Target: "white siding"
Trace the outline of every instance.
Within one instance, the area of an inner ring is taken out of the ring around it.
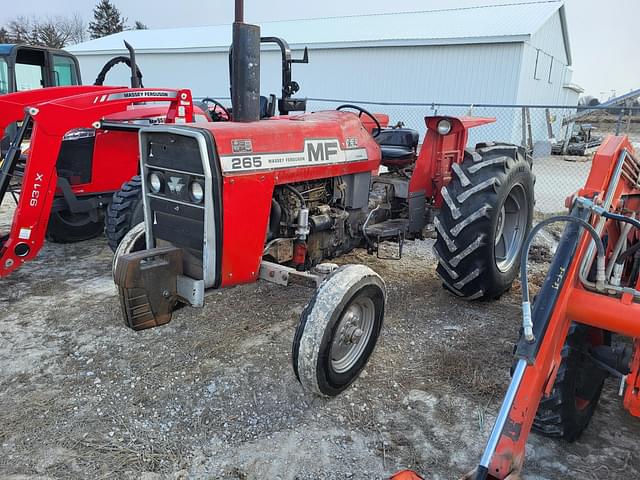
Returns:
[[[524,44],[517,102],[521,104],[536,105],[564,105],[577,102],[577,98],[567,94],[567,89],[563,87],[570,83],[572,74],[571,68],[567,64],[567,56],[561,22],[560,13],[556,12],[529,41]],[[543,110],[537,109],[531,110],[533,140],[544,140],[548,139],[546,120]],[[558,111],[554,125],[554,135],[559,136],[562,118]],[[522,127],[516,124],[516,130]]]
[[[301,84],[300,96],[404,102],[488,103],[492,102],[503,103],[514,102],[517,96],[519,59],[522,44],[494,44],[490,45],[470,45],[333,49],[309,50],[310,64],[294,64],[293,78]],[[152,54],[140,53],[137,58],[146,86],[182,87],[191,88],[195,96],[229,96],[228,56],[223,53],[208,53]],[[262,92],[280,94],[280,61],[278,52],[269,51],[262,54]],[[85,83],[94,79],[102,66],[110,58],[104,55],[80,55],[79,59]],[[114,85],[129,83],[129,71],[123,65],[115,68],[107,78],[107,83]],[[299,51],[294,53],[294,58],[301,56]]]
[[[302,86],[298,96],[303,97],[389,102],[444,103],[514,103],[517,97],[520,60],[523,43],[505,43],[504,44],[328,49],[309,50],[310,64],[293,64],[293,78]],[[209,96],[220,99],[229,96],[228,57],[224,52],[210,53],[165,53],[161,54],[139,53],[137,58],[145,86],[152,87],[190,88],[195,97]],[[280,52],[267,51],[262,53],[261,68],[261,93],[281,95]],[[428,107],[393,107],[370,107],[390,114],[392,123],[402,121],[408,126],[424,133],[424,116],[436,113]],[[91,82],[109,58],[105,55],[79,55],[79,59],[85,84]],[[483,127],[483,139],[510,140],[507,125],[513,122],[512,112],[504,112],[495,126]],[[127,85],[130,74],[126,66],[121,65],[113,69],[106,82],[110,85]],[[439,114],[467,114],[468,108],[440,108]],[[309,104],[309,110],[335,108],[336,104],[315,102]],[[293,51],[294,58],[301,58],[302,51]],[[472,142],[479,140],[474,133],[471,138]]]
[[[521,75],[519,85],[518,103],[527,104],[560,104],[565,100],[563,88],[571,79],[571,72],[567,64],[567,59],[559,13],[556,13],[530,41],[524,44],[524,53],[522,58]]]
[[[568,62],[567,54],[564,42],[563,28],[560,15],[560,11],[556,11],[551,17],[537,32],[532,35],[530,43],[566,65]]]

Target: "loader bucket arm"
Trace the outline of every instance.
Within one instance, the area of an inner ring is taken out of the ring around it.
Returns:
[[[49,216],[57,186],[57,173],[55,168],[61,147],[63,137],[69,130],[77,128],[99,128],[103,117],[126,110],[129,106],[137,103],[170,102],[166,119],[168,123],[189,122],[193,121],[193,105],[190,90],[109,88],[81,87],[88,89],[89,93],[57,98],[51,101],[31,105],[25,108],[24,119],[33,124],[30,147],[27,156],[20,194],[9,234],[0,240],[0,277],[6,276],[26,261],[33,259],[41,248],[44,241]],[[21,138],[16,138],[14,142],[19,142]]]

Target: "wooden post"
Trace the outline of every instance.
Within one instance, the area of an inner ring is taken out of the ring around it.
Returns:
[[[522,121],[521,123],[522,127],[522,132],[521,143],[522,147],[526,148],[527,146],[527,133],[526,120],[526,116],[525,107],[522,107],[521,117]]]
[[[531,121],[530,110],[527,106],[525,109],[526,115],[527,124],[528,140],[528,148],[531,152],[533,149],[533,139]]]
[[[549,140],[555,139],[554,138],[553,127],[553,123],[551,117],[550,109],[546,107],[545,112],[546,120],[547,124],[548,136]]]

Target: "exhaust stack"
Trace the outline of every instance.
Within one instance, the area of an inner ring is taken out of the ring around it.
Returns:
[[[260,26],[244,23],[244,0],[235,0],[235,20],[233,26],[232,60],[231,69],[231,88],[233,120],[240,122],[251,122],[260,120]]]

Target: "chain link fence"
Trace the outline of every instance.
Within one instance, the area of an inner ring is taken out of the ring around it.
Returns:
[[[619,133],[629,135],[631,141],[640,147],[640,108],[635,106],[623,107],[591,107],[587,110],[569,106],[547,105],[491,105],[485,104],[471,105],[439,103],[397,103],[309,98],[307,104],[307,112],[334,109],[343,104],[359,105],[372,113],[383,113],[389,115],[389,126],[401,125],[418,131],[422,140],[426,131],[425,117],[437,115],[490,117],[497,120],[493,123],[470,130],[468,146],[472,147],[481,142],[504,142],[524,146],[533,154],[533,169],[536,176],[536,211],[545,215],[563,211],[566,198],[584,185],[590,170],[592,157],[600,143],[607,135]],[[228,98],[221,101],[226,105],[231,104]]]

